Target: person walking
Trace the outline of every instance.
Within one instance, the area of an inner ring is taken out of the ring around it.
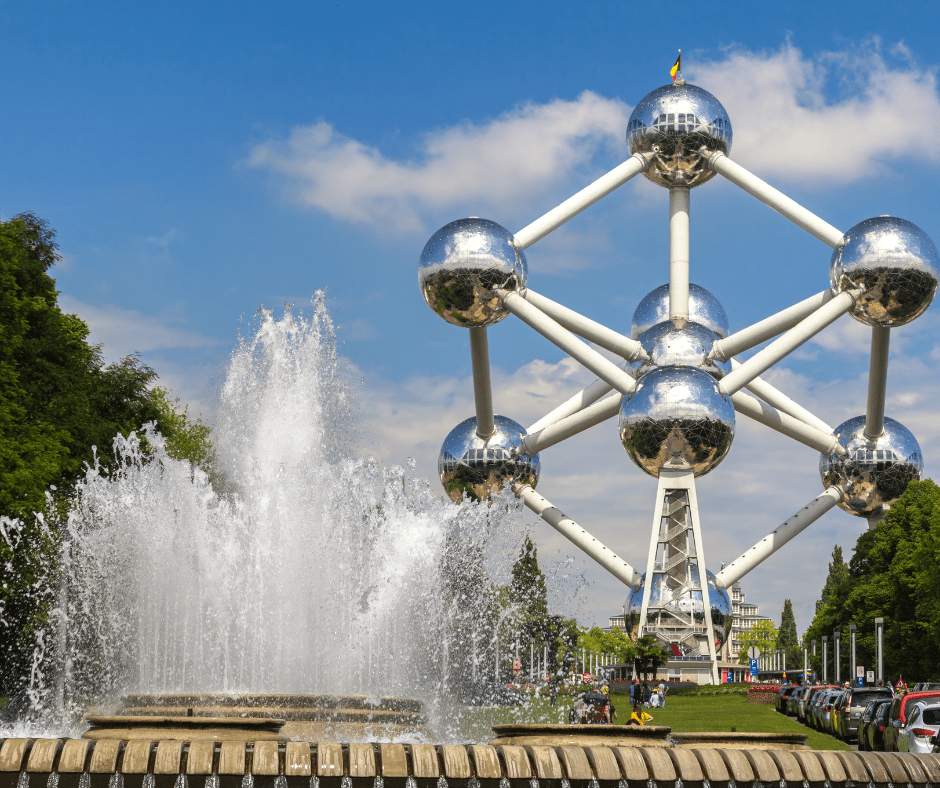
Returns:
[[[667,690],[668,688],[665,681],[661,681],[658,688],[660,697],[660,706],[664,708],[665,707]]]
[[[550,681],[550,706],[556,706],[558,694],[558,687],[556,681]]]
[[[653,717],[645,712],[642,705],[639,702],[634,704],[633,711],[627,725],[644,725],[648,722],[653,720]]]

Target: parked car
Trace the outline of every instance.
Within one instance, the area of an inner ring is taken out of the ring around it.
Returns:
[[[809,713],[814,701],[820,693],[829,690],[836,688],[831,685],[817,685],[809,688],[809,690],[801,699],[798,715],[798,719],[805,724],[810,725]]]
[[[882,688],[851,688],[843,693],[837,708],[838,716],[837,727],[835,733],[837,737],[846,741],[859,740],[858,730],[862,715],[868,704],[877,699],[893,699],[893,693],[888,687]]]
[[[801,688],[797,685],[785,685],[781,687],[775,702],[775,707],[778,712],[786,714],[788,701],[794,692]]]
[[[935,691],[940,691],[940,682],[921,682],[916,684],[909,690],[912,692]]]
[[[807,713],[807,724],[811,727],[817,730],[822,730],[822,706],[834,689],[827,687],[821,691],[813,695]]]
[[[866,751],[871,749],[869,731],[869,727],[875,723],[876,717],[880,709],[886,705],[890,707],[891,698],[885,697],[871,700],[862,713],[859,723],[857,734],[858,751]]]
[[[803,698],[811,691],[812,687],[808,686],[802,686],[789,695],[787,706],[787,715],[797,717],[799,713],[800,704]]]
[[[865,734],[866,738],[865,745],[865,749],[871,751],[884,751],[884,733],[887,727],[889,714],[891,709],[892,701],[878,701],[879,704],[873,713],[872,720],[866,728]]]
[[[940,698],[940,691],[909,693],[902,696],[897,696],[893,699],[884,733],[884,750],[888,752],[894,752],[898,751],[897,745],[900,729],[908,723],[908,709],[913,707],[919,700],[926,698]]]
[[[909,711],[907,724],[900,728],[897,740],[897,748],[899,752],[906,752],[921,754],[933,752],[933,744],[932,740],[940,730],[940,702],[918,702]]]
[[[820,720],[819,731],[833,735],[835,728],[836,709],[839,701],[843,694],[844,690],[838,689],[830,692],[825,696],[818,711]]]

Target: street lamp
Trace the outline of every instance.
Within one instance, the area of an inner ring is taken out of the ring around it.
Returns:
[[[855,680],[857,674],[856,651],[856,630],[857,628],[855,624],[849,624],[850,638],[850,647],[851,671],[850,680]]]
[[[824,685],[828,683],[828,636],[821,636],[822,644],[822,658],[823,680]]]
[[[883,642],[884,620],[881,616],[874,619],[875,626],[876,644],[876,663],[877,667],[876,682],[878,686],[883,686],[884,682],[883,661]]]
[[[808,648],[805,640],[801,642],[801,647],[803,651],[803,684],[806,685],[809,683],[808,678]]]
[[[841,685],[840,645],[841,646],[841,630],[835,630],[833,634],[834,638],[834,664],[835,682],[837,685]]]

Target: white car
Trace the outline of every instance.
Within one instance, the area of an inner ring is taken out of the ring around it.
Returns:
[[[901,728],[898,733],[897,747],[899,752],[922,753],[930,753],[934,750],[930,740],[940,732],[940,703],[917,703],[909,714],[907,724]]]

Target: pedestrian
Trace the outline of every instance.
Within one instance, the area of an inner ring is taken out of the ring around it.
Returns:
[[[644,681],[642,688],[642,701],[644,706],[648,707],[650,702],[651,696],[651,690],[648,684]]]
[[[629,686],[629,693],[631,709],[636,701],[636,690],[638,682],[637,680],[632,680]]]
[[[557,702],[558,690],[557,681],[550,681],[550,705],[554,707]]]
[[[627,724],[632,725],[644,725],[649,721],[653,720],[652,716],[643,711],[643,706],[639,703],[635,703],[630,719]]]
[[[660,703],[661,707],[665,708],[666,699],[666,695],[668,687],[665,681],[661,681],[658,688],[660,697]]]

